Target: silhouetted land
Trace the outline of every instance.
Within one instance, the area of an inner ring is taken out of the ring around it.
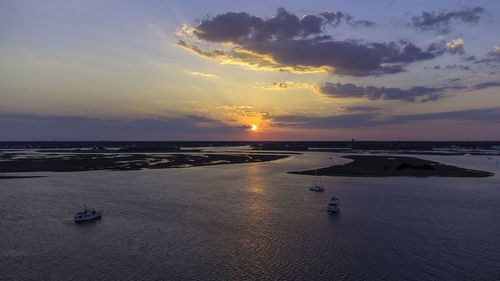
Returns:
[[[0,154],[0,159],[5,161],[0,161],[0,173],[27,172],[38,172],[42,171],[65,172],[99,170],[136,170],[146,168],[152,169],[167,168],[173,168],[198,166],[228,164],[270,161],[288,157],[288,155],[252,153],[246,154],[200,154],[196,155],[184,154],[130,154],[116,153],[94,154],[89,153],[67,154],[48,154],[38,158],[25,158],[22,153],[17,153],[12,152]]]
[[[0,179],[16,179],[31,178],[35,178],[46,177],[44,176],[0,176]]]
[[[477,150],[492,150],[495,146],[500,153],[500,141],[354,141],[350,141],[237,141],[154,141],[150,142],[146,141],[6,141],[0,142],[0,149],[91,149],[97,152],[107,152],[108,148],[120,149],[125,152],[171,152],[182,151],[186,148],[209,147],[244,146],[248,146],[260,150],[317,151],[344,152],[350,149],[354,154],[356,151],[377,150],[387,150],[406,153],[416,153],[410,151],[425,151],[427,153],[448,155],[470,153],[462,151],[463,149],[476,150],[471,153],[483,154]],[[446,153],[440,152],[441,149],[449,150]]]
[[[342,157],[355,161],[342,165],[336,165],[315,170],[297,171],[289,172],[293,174],[317,175],[334,176],[359,177],[385,177],[400,176],[423,177],[437,176],[442,177],[483,177],[492,176],[493,173],[477,170],[466,169],[437,162],[412,157],[390,156],[372,156],[350,155]]]

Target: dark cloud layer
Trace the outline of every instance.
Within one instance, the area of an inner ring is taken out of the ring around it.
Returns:
[[[250,61],[254,65],[276,69],[289,68],[296,70],[326,69],[337,74],[357,76],[386,74],[402,72],[405,65],[413,62],[433,59],[447,52],[455,53],[459,50],[447,47],[445,42],[436,42],[423,49],[408,41],[381,43],[374,43],[349,40],[334,40],[330,35],[324,34],[323,26],[327,25],[336,26],[342,22],[357,26],[361,25],[372,26],[370,21],[353,21],[350,15],[340,12],[325,12],[318,15],[307,15],[301,18],[288,12],[283,8],[279,8],[275,17],[265,20],[244,12],[238,13],[230,12],[202,21],[193,31],[194,36],[207,42],[226,43],[231,43],[237,46],[231,51],[216,50],[206,51],[183,40],[179,41],[179,45],[204,56],[221,59],[221,52],[227,60],[235,58],[235,53],[253,54],[253,58],[246,58],[236,57],[241,62]],[[259,55],[269,58],[264,64],[254,62]]]
[[[345,107],[342,107],[343,110],[347,112],[364,112],[368,113],[369,112],[373,112],[378,110],[380,109],[376,107],[364,106],[349,106]]]
[[[272,118],[274,126],[285,127],[310,128],[348,128],[365,127],[377,125],[377,121],[373,121],[376,115],[371,113],[360,113],[358,114],[351,114],[321,117],[292,116],[276,116]]]
[[[276,126],[287,127],[325,129],[358,128],[399,124],[404,124],[417,121],[444,120],[478,121],[481,122],[500,122],[500,108],[490,108],[488,109],[479,109],[445,112],[425,114],[399,115],[385,119],[381,119],[377,114],[371,113],[350,114],[322,117],[294,116],[277,116],[273,117],[273,121]]]
[[[470,68],[469,66],[465,65],[460,65],[454,64],[452,65],[447,65],[443,66],[443,69],[450,70],[454,69],[469,70]],[[432,68],[436,70],[442,69],[441,68],[441,66],[439,65],[437,65]]]
[[[250,40],[262,41],[272,39],[281,40],[290,39],[296,36],[306,37],[310,35],[320,34],[321,28],[325,21],[323,17],[312,15],[307,15],[301,19],[285,10],[284,8],[279,8],[275,17],[265,20],[247,13],[243,12],[238,13],[230,12],[218,15],[216,17],[202,21],[193,33],[199,38],[207,41],[216,42],[221,42],[244,43]]]
[[[291,39],[297,36],[304,37],[318,34],[322,32],[322,27],[326,25],[338,26],[340,23],[345,22],[353,26],[376,26],[373,22],[364,20],[358,21],[354,21],[351,15],[346,13],[327,11],[317,15],[310,14],[300,18],[283,8],[279,8],[276,15],[270,19],[264,20],[259,17],[243,12],[228,12],[203,21],[199,25],[193,32],[199,38],[207,41],[216,42],[231,42],[244,43],[250,40],[260,41],[273,39],[280,40]]]
[[[338,83],[329,83],[327,82],[321,87],[319,89],[321,93],[334,98],[362,98],[372,100],[377,100],[381,99],[386,100],[400,100],[414,102],[418,101],[422,102],[440,99],[444,95],[444,91],[448,88],[432,88],[420,86],[416,86],[409,89],[402,89],[393,87],[391,88],[369,86],[367,87],[357,86],[351,83],[344,84]]]
[[[470,121],[493,122],[500,122],[500,108],[490,108],[488,109],[480,109],[466,110],[447,112],[424,114],[404,115],[394,116],[387,122],[396,123],[405,123],[413,121],[426,120],[455,120]]]
[[[473,88],[471,89],[478,90],[493,87],[500,87],[500,82],[484,82],[482,83],[477,84],[471,87]]]
[[[446,92],[453,91],[464,90],[468,91],[473,90],[477,90],[494,87],[500,87],[500,82],[493,81],[489,81],[467,86],[461,86],[457,85],[444,87],[434,87],[416,86],[406,89],[391,87],[359,86],[352,83],[335,83],[327,82],[320,84],[307,85],[307,88],[312,88],[316,92],[331,98],[357,98],[371,100],[397,100],[411,102],[426,102],[433,101],[450,96]],[[279,81],[268,85],[269,88],[280,88],[285,89],[295,87],[294,82],[286,81]],[[353,112],[355,111],[370,112],[378,109],[374,107],[362,107],[353,106],[342,108],[346,111]],[[464,70],[468,70],[469,66],[457,65],[446,65],[445,69],[454,69],[459,68]],[[452,83],[462,81],[458,78],[450,81]],[[442,68],[438,65],[432,69],[439,69]]]
[[[416,16],[412,17],[412,25],[420,30],[437,30],[441,33],[449,33],[451,29],[450,24],[452,20],[460,21],[461,22],[475,24],[481,19],[480,14],[484,12],[484,9],[481,7],[476,7],[471,9],[464,9],[459,11],[447,12],[442,12],[437,14],[434,12],[422,12],[421,16]]]
[[[333,98],[359,98],[371,100],[397,100],[413,102],[425,102],[437,100],[446,96],[445,92],[451,90],[479,90],[494,87],[500,87],[500,82],[493,81],[489,81],[476,84],[468,87],[462,86],[455,86],[441,87],[437,88],[433,87],[415,86],[408,89],[404,89],[393,87],[378,87],[370,86],[364,87],[349,83],[344,84],[327,82],[322,85],[318,85],[317,88],[320,93]],[[452,69],[456,68],[469,69],[467,67],[452,65],[445,68]],[[434,67],[434,69],[440,69],[438,68]],[[454,81],[461,81],[459,79]]]
[[[139,140],[158,140],[181,139],[185,138],[194,139],[198,137],[205,138],[208,136],[212,136],[228,134],[233,134],[239,129],[231,127],[214,120],[198,116],[189,116],[182,118],[178,118],[165,120],[157,119],[140,119],[128,121],[111,120],[96,118],[92,118],[81,116],[54,116],[23,114],[0,114],[0,130],[2,133],[2,140],[135,140],[139,136]]]

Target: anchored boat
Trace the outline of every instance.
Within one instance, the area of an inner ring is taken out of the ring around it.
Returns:
[[[317,179],[316,181],[317,173],[317,169],[315,172],[315,184],[310,186],[309,189],[311,191],[321,192],[325,190],[323,186],[319,184],[316,183]]]
[[[325,190],[322,186],[318,185],[312,185],[314,186],[310,186],[309,189],[310,191],[314,191],[321,192]]]
[[[97,211],[94,209],[88,209],[85,205],[85,209],[82,211],[77,213],[74,217],[74,219],[75,223],[89,221],[93,220],[100,219],[102,214],[102,211]]]
[[[336,213],[341,210],[339,208],[340,202],[339,198],[334,195],[330,200],[328,204],[328,212],[331,213]]]

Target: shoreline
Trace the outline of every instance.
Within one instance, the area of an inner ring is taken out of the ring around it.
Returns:
[[[33,178],[37,178],[48,177],[46,176],[9,176],[11,175],[5,176],[1,176],[0,174],[0,180],[3,179],[18,179]]]

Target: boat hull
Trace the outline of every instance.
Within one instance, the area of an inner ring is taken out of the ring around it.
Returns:
[[[312,186],[308,189],[311,191],[321,192],[324,191],[324,188],[320,186]]]
[[[340,203],[340,200],[335,196],[329,201],[328,206],[328,212],[331,213],[336,213],[340,211],[339,207]]]
[[[95,214],[88,216],[80,216],[82,217],[76,216],[74,218],[74,222],[76,223],[80,223],[92,221],[96,220],[101,219],[101,212],[96,212]]]
[[[328,208],[328,212],[331,213],[337,213],[341,210],[338,208]]]

